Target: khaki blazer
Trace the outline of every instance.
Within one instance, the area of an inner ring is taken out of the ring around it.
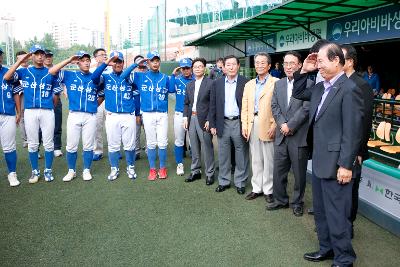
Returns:
[[[272,127],[276,127],[276,124],[272,114],[271,105],[271,101],[274,89],[275,83],[278,79],[270,75],[269,76],[259,97],[259,109],[258,113],[259,125],[259,131],[258,135],[261,141],[272,141],[274,140],[269,138],[267,132]],[[256,89],[256,79],[253,79],[248,82],[245,85],[242,101],[241,119],[242,125],[242,129],[247,130],[249,136],[250,136],[254,120],[255,93]]]

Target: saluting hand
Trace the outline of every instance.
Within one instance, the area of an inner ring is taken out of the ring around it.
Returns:
[[[181,66],[180,68],[179,66],[175,68],[172,73],[175,77],[176,76],[181,68]]]
[[[307,57],[304,61],[303,66],[300,73],[306,73],[315,71],[317,68],[317,53],[312,53],[307,56]]]
[[[20,64],[25,61],[30,59],[32,55],[32,53],[28,53],[24,55],[20,57],[19,56],[16,63],[19,63]]]
[[[79,56],[75,55],[71,56],[69,59],[70,63],[74,64],[78,62],[80,58]]]

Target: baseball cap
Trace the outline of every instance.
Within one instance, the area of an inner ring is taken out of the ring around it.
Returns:
[[[36,44],[32,46],[29,51],[31,53],[35,53],[39,51],[45,52],[45,50],[41,45],[37,44]]]
[[[90,59],[90,54],[82,50],[80,52],[79,50],[76,54],[76,56],[80,57],[78,58],[80,59],[85,56],[89,57]]]
[[[147,58],[151,61],[152,60],[156,57],[158,57],[160,60],[160,56],[158,52],[159,51],[153,50],[155,51],[152,51],[147,54]]]
[[[3,51],[0,46],[0,54],[3,54]]]
[[[51,50],[45,49],[44,51],[46,56],[53,56],[53,52]]]
[[[179,62],[179,66],[182,68],[188,67],[191,68],[192,66],[192,61],[189,59],[188,58],[184,58],[185,59],[181,59]]]
[[[124,58],[122,52],[117,51],[113,51],[112,53],[111,51],[110,58],[112,58],[116,55],[118,55],[118,59],[122,61],[124,61]]]

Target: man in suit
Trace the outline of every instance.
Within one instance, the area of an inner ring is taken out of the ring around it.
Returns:
[[[275,135],[276,124],[273,118],[271,110],[271,100],[275,84],[278,79],[268,73],[271,66],[271,57],[266,53],[262,52],[255,55],[254,61],[257,77],[246,83],[243,94],[241,114],[242,130],[242,134],[246,141],[250,141],[250,150],[252,155],[251,162],[253,175],[251,179],[252,187],[252,192],[246,196],[246,200],[252,200],[263,195],[268,203],[273,203],[273,165],[274,151],[273,142]]]
[[[306,183],[306,176],[308,157],[308,149],[306,140],[308,128],[309,101],[304,101],[297,99],[291,97],[293,88],[293,73],[302,67],[301,56],[298,52],[290,51],[285,54],[283,66],[286,77],[275,83],[275,88],[273,93],[271,105],[274,118],[277,123],[276,135],[274,143],[274,147],[275,153],[274,162],[273,189],[275,202],[270,205],[267,205],[266,210],[275,210],[289,207],[289,198],[286,190],[289,170],[292,168],[294,179],[294,188],[292,201],[293,213],[296,216],[303,216],[303,200]]]
[[[363,97],[364,105],[364,111],[363,130],[361,140],[361,145],[359,150],[357,159],[359,164],[353,169],[354,174],[354,178],[352,194],[352,204],[350,220],[352,224],[351,236],[353,239],[354,233],[353,225],[356,218],[357,213],[358,209],[358,193],[359,185],[361,177],[361,166],[363,161],[368,159],[369,157],[367,144],[372,126],[373,104],[374,96],[373,91],[370,85],[360,76],[359,76],[355,70],[355,67],[357,63],[357,53],[354,47],[350,45],[342,45],[342,50],[344,54],[345,60],[345,64],[343,69],[346,75],[361,89]]]
[[[212,135],[217,135],[218,141],[219,174],[218,179],[219,184],[215,192],[222,192],[230,187],[231,179],[231,140],[235,149],[235,161],[234,182],[238,194],[245,194],[245,184],[248,177],[249,162],[248,149],[248,145],[241,134],[240,113],[242,106],[242,101],[244,86],[248,80],[244,77],[238,74],[240,66],[238,58],[232,55],[224,57],[224,67],[226,75],[214,81],[211,93],[209,116],[209,123]]]
[[[184,128],[189,130],[189,136],[191,147],[191,155],[192,159],[191,168],[191,174],[185,180],[185,182],[192,182],[201,178],[201,150],[203,153],[206,172],[206,184],[210,185],[214,183],[214,150],[212,140],[212,136],[210,132],[208,118],[211,90],[213,81],[205,76],[206,60],[203,58],[195,58],[192,63],[192,67],[195,80],[188,83],[186,89],[184,104],[184,111],[183,118]]]
[[[356,158],[359,150],[361,138],[363,114],[363,103],[361,90],[344,74],[343,69],[345,62],[344,56],[340,46],[334,43],[328,43],[320,48],[319,52],[309,54],[304,62],[300,73],[295,73],[294,77],[295,81],[292,97],[303,100],[310,100],[309,127],[307,139],[312,155],[313,164],[312,171],[312,184],[314,215],[319,242],[319,251],[304,254],[305,259],[311,261],[321,261],[334,258],[332,266],[352,266],[356,258],[351,242],[351,223],[349,219],[351,210],[352,196],[352,170],[355,164],[359,164]],[[318,69],[324,80],[311,87],[306,88],[307,78],[307,73]]]

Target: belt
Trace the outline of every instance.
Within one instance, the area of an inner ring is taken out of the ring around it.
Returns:
[[[255,111],[254,116],[258,116],[258,112],[256,112]]]
[[[196,111],[192,111],[192,115],[197,115],[197,112]]]
[[[235,120],[239,119],[239,116],[229,116],[231,117],[224,116],[224,119],[231,120]]]

